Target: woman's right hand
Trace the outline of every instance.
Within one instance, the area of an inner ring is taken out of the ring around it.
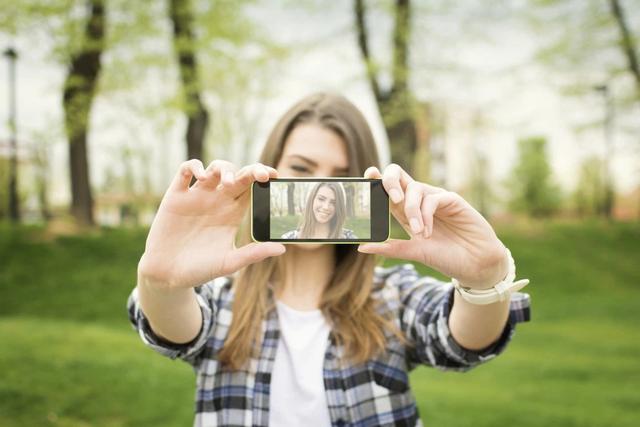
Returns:
[[[234,244],[236,233],[249,205],[251,184],[255,181],[265,182],[278,176],[275,169],[258,163],[238,169],[231,163],[223,160],[215,160],[205,170],[201,161],[195,159],[183,162],[163,198],[148,235],[144,253],[138,265],[139,279],[157,289],[171,290],[198,286],[214,278],[230,274],[245,266],[285,252],[285,246],[276,242],[250,243],[238,249]],[[190,188],[189,185],[194,175],[197,180]]]

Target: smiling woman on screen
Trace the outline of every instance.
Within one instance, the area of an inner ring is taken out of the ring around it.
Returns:
[[[357,237],[353,231],[342,227],[346,219],[346,198],[344,189],[341,183],[335,182],[319,182],[313,187],[309,194],[298,229],[289,231],[283,234],[281,238],[286,239],[356,239]]]

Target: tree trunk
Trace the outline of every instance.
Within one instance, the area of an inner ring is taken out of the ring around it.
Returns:
[[[345,185],[346,208],[346,214],[348,218],[355,216],[355,189],[353,185]]]
[[[193,18],[191,9],[190,0],[170,0],[170,16],[173,26],[174,40],[174,48],[178,59],[180,74],[185,100],[185,112],[188,120],[186,133],[187,159],[202,159],[205,134],[208,126],[209,116],[201,100],[200,93],[201,89],[198,77],[197,63],[195,55],[195,40],[193,28]]]
[[[393,81],[391,87],[386,90],[380,87],[368,44],[368,34],[365,19],[365,12],[364,0],[355,0],[354,7],[358,44],[366,66],[368,79],[374,93],[389,141],[392,162],[397,163],[411,175],[413,168],[413,158],[417,145],[417,138],[416,125],[412,107],[412,97],[408,87],[409,69],[408,63],[411,15],[410,0],[396,0],[395,15],[395,24],[393,36],[393,60],[392,71]]]
[[[83,47],[80,51],[72,55],[70,67],[64,85],[63,104],[65,119],[65,128],[69,141],[70,174],[72,199],[71,212],[78,223],[84,225],[94,225],[93,208],[93,202],[89,178],[89,168],[87,150],[87,134],[92,103],[95,96],[96,87],[101,68],[100,58],[104,49],[105,39],[104,35],[105,19],[104,0],[87,0],[90,7],[90,13],[85,29]]]
[[[609,3],[613,15],[621,33],[621,45],[627,58],[628,66],[629,70],[634,77],[636,85],[636,98],[640,101],[640,67],[633,37],[627,25],[625,12],[619,0],[610,0]],[[640,218],[640,198],[638,204],[638,218]],[[609,196],[612,201],[614,196]]]
[[[638,60],[638,56],[635,49],[634,39],[627,25],[625,13],[619,0],[611,0],[609,1],[612,13],[621,33],[621,45],[627,58],[629,71],[633,74],[635,80],[638,100],[640,98],[640,66]]]
[[[287,186],[287,214],[290,216],[296,215],[295,214],[294,194],[295,184],[293,183],[288,183]]]

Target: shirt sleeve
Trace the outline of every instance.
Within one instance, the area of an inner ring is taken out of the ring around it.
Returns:
[[[456,342],[449,329],[448,323],[455,290],[451,282],[443,282],[431,277],[419,275],[412,264],[404,264],[393,269],[386,279],[397,289],[400,302],[400,324],[405,335],[413,345],[409,352],[409,360],[411,367],[420,364],[425,364],[441,370],[467,371],[478,365],[488,361],[502,353],[515,334],[516,323],[530,321],[530,297],[527,293],[514,292],[511,296],[509,317],[501,336],[488,347],[480,350],[466,349]]]
[[[170,342],[156,335],[150,326],[149,322],[140,306],[137,287],[133,289],[127,301],[127,308],[129,320],[132,326],[138,333],[144,344],[160,354],[173,359],[179,358],[187,362],[195,368],[198,364],[202,353],[208,340],[211,336],[213,331],[219,302],[225,289],[229,282],[228,278],[224,277],[215,279],[195,288],[197,301],[201,311],[203,320],[201,329],[197,336],[190,342],[181,344]]]
[[[292,239],[297,238],[297,230],[291,230],[286,232],[280,237],[283,239]]]

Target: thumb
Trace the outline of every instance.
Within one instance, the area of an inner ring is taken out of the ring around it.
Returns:
[[[266,258],[276,256],[283,254],[286,250],[285,246],[282,244],[274,242],[266,242],[256,243],[254,242],[233,250],[225,255],[223,270],[226,272],[223,274],[230,274],[246,266],[263,260]]]
[[[422,256],[417,244],[413,240],[391,239],[386,242],[380,243],[368,243],[359,245],[358,250],[359,252],[380,255],[392,258],[397,258],[422,262]]]

